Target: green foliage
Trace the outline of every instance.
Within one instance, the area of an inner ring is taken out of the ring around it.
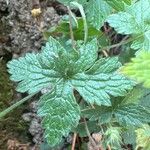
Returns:
[[[139,92],[144,94],[143,95],[140,99],[139,101],[142,106],[145,107],[150,108],[150,99],[149,101],[150,97],[150,89],[144,88],[142,88],[144,89]]]
[[[141,100],[139,99],[143,98],[143,97],[146,93],[146,89],[142,87],[140,86],[142,85],[138,85],[136,86],[130,91],[129,91],[123,99],[122,102],[124,104],[131,104],[129,103],[137,104],[141,102]]]
[[[149,19],[150,9],[150,0],[100,0],[74,0],[58,0],[62,3],[67,6],[70,13],[66,20],[61,21],[59,25],[49,29],[43,33],[46,40],[48,40],[45,46],[43,46],[40,53],[29,53],[22,57],[10,61],[7,66],[12,80],[18,82],[17,91],[22,92],[27,92],[33,94],[44,89],[49,89],[46,94],[42,95],[38,103],[38,115],[42,117],[42,124],[45,131],[44,135],[48,144],[53,147],[61,143],[62,137],[66,137],[71,131],[78,133],[80,137],[90,136],[87,130],[91,133],[95,132],[102,134],[101,145],[106,150],[109,145],[111,149],[121,149],[121,144],[126,143],[135,145],[135,139],[130,143],[126,138],[131,135],[135,138],[134,130],[142,126],[149,123],[150,117],[150,105],[149,100],[150,90],[138,85],[135,81],[144,82],[144,86],[150,87],[150,83],[149,79],[150,69],[149,65],[150,55],[148,52],[139,52],[140,51],[150,51],[150,23]],[[71,11],[72,7],[75,11],[78,7],[82,17],[76,17]],[[140,142],[140,136],[143,131],[139,130],[137,141],[138,145],[144,147]],[[114,32],[110,33],[112,30],[112,26],[120,35],[114,35],[116,39],[112,39]],[[110,45],[117,39],[116,37],[121,37],[122,41],[114,45]],[[119,51],[119,58],[113,55],[116,50]],[[123,63],[127,63],[123,68],[119,60]],[[128,136],[122,132],[130,133]],[[144,136],[142,140],[148,141]],[[107,26],[106,20],[111,27]],[[136,58],[132,58],[137,53]],[[125,38],[121,35],[127,35]],[[132,49],[139,50],[137,52]],[[130,59],[133,61],[128,63]],[[133,129],[132,134],[130,129]]]
[[[150,53],[148,52],[144,52],[140,53],[137,57],[132,59],[132,62],[128,63],[124,66],[121,68],[121,72],[130,77],[137,80],[137,81],[142,82],[143,82],[145,87],[150,87],[150,80],[149,76],[150,72],[150,68],[149,64],[150,58]]]
[[[44,88],[51,86],[55,84],[51,92],[42,96],[39,103],[39,115],[43,117],[43,126],[46,130],[45,132],[45,136],[50,144],[53,145],[58,144],[61,140],[61,136],[66,136],[73,127],[77,126],[78,122],[80,118],[80,111],[79,107],[76,102],[72,92],[74,87],[78,91],[87,103],[101,105],[111,105],[110,99],[109,95],[116,96],[122,96],[126,94],[126,90],[131,89],[134,84],[128,79],[117,73],[116,71],[121,64],[118,62],[117,58],[100,59],[99,61],[96,61],[97,57],[97,52],[98,48],[96,39],[89,42],[85,45],[83,44],[77,51],[73,50],[68,51],[61,46],[57,41],[50,37],[45,47],[42,48],[42,52],[39,54],[28,54],[24,57],[17,60],[15,59],[8,63],[9,72],[11,75],[11,79],[19,82],[17,90],[21,92],[27,92],[31,93],[36,92]]]
[[[145,122],[149,122],[150,117],[150,113],[149,110],[147,110],[141,106],[133,104],[129,104],[131,105],[125,105],[121,107],[116,109],[115,111],[115,115],[118,121],[119,122],[123,125],[132,125],[136,126],[141,125]]]
[[[120,124],[120,125],[125,126],[140,126],[144,123],[145,123],[149,122],[150,116],[150,112],[146,108],[136,104],[122,104],[118,102],[115,102],[112,106],[108,107],[100,106],[96,106],[95,109],[90,109],[82,113],[86,115],[84,116],[87,117],[91,120],[93,121],[98,119],[99,123],[103,124],[106,123],[111,122],[109,121],[114,120]]]
[[[137,138],[136,143],[137,141],[137,149],[140,148],[144,149],[142,150],[146,150],[150,149],[150,126],[146,124],[147,125],[143,125],[143,127],[136,130]]]
[[[126,145],[131,144],[134,148],[136,144],[136,137],[135,128],[133,127],[128,128],[130,129],[122,129],[121,135],[123,139],[123,141]]]
[[[60,81],[62,82],[58,84],[52,92],[44,95],[40,98],[38,114],[44,118],[42,122],[43,126],[46,130],[45,133],[45,137],[48,141],[51,146],[53,146],[60,143],[61,141],[61,137],[63,136],[67,136],[71,129],[71,128],[76,127],[80,118],[80,110],[78,104],[77,104],[73,95],[72,89],[69,83],[65,83],[64,81]]]
[[[70,2],[75,2],[73,1],[80,3],[80,4],[84,4],[88,1],[86,0],[58,0],[59,2],[64,4],[65,5],[70,5]]]
[[[96,132],[96,133],[100,131],[100,127],[97,121],[88,121],[87,124],[89,132],[92,133]],[[87,132],[85,128],[85,124],[86,123],[83,122],[79,123],[76,129],[73,130],[81,136],[79,137],[87,137],[87,135],[88,137]]]
[[[112,149],[117,149],[115,150],[120,149],[121,149],[120,143],[121,144],[122,143],[122,139],[120,134],[121,130],[121,128],[117,127],[109,127],[105,134],[106,139],[105,140],[106,145],[109,146],[107,145],[111,146]]]
[[[61,36],[67,39],[70,39],[69,26],[69,21],[62,21],[58,26],[50,28],[50,29],[44,32],[44,36],[46,40],[51,36],[56,37],[60,36],[61,38]],[[79,18],[77,20],[77,25],[75,25],[72,23],[73,24],[73,28],[74,38],[76,40],[83,40],[84,38],[84,26],[83,19]],[[90,25],[88,27],[88,38],[91,39],[94,37],[98,36],[102,36],[102,33],[100,32],[96,29]]]
[[[118,11],[122,11],[125,10],[125,9],[127,5],[131,5],[131,0],[118,0],[120,1],[116,0],[104,0],[111,6],[113,6],[111,7]]]
[[[105,21],[109,14],[110,15],[112,11],[112,8],[104,1],[106,0],[90,0],[86,6],[85,5],[85,10],[87,17],[88,22],[90,22],[90,24],[94,26],[97,29],[101,29],[99,28],[103,26]]]
[[[149,45],[150,41],[150,30],[149,32],[150,26],[149,22],[150,4],[150,0],[139,0],[139,1],[126,8],[124,12],[119,12],[115,14],[110,15],[107,19],[107,20],[111,27],[115,27],[114,28],[118,33],[123,34],[129,35],[132,34],[132,35],[135,39],[132,44],[131,46],[133,49],[137,49],[149,51],[150,49]]]
[[[120,97],[110,100],[112,101],[112,105],[108,107],[106,106],[96,106],[94,109],[90,108],[86,108],[82,113],[83,116],[88,118],[92,121],[98,120],[100,124],[102,124],[109,123],[111,120],[119,123],[120,125],[125,126],[141,126],[143,122],[148,123],[150,118],[149,116],[150,114],[149,109],[142,105],[140,99],[144,99],[143,98],[145,94],[145,90],[142,90],[142,88],[140,86],[135,88],[131,91],[127,93],[125,97]]]
[[[110,98],[109,94],[110,95],[117,97],[118,96],[122,96],[126,94],[126,89],[131,89],[132,85],[134,85],[134,83],[129,80],[116,72],[116,70],[121,64],[119,63],[117,58],[110,58],[106,59],[101,59],[94,64],[87,72],[78,74],[73,77],[72,83],[75,88],[87,102],[89,102],[92,104],[103,105],[107,105],[107,106],[111,105]]]
[[[76,0],[77,3],[78,1],[78,3],[83,5],[87,19],[87,20],[89,23],[90,24],[94,27],[99,30],[104,24],[105,21],[108,16],[109,15],[110,15],[112,11],[112,7],[108,5],[105,1],[106,0],[88,0],[90,1],[84,0]],[[67,1],[69,0],[58,0],[62,3],[66,5],[70,5],[71,3],[69,2],[73,2],[73,0]]]

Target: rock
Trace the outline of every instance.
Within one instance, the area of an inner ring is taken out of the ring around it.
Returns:
[[[31,113],[26,113],[22,115],[22,117],[25,121],[30,122],[32,120],[33,116],[33,114]]]
[[[29,106],[32,112],[32,113],[36,113],[37,112],[37,108],[38,106],[37,101],[33,101],[32,104],[31,102]]]
[[[41,120],[37,118],[39,117],[34,117],[36,118],[33,118],[30,124],[29,131],[33,137],[33,142],[37,144],[41,144],[43,141],[43,130],[41,124]]]
[[[43,141],[43,134],[44,130],[42,128],[41,123],[41,119],[37,114],[37,110],[38,104],[37,106],[37,101],[32,101],[34,102],[31,102],[29,106],[30,108],[30,112],[26,113],[23,114],[22,117],[25,121],[29,122],[29,132],[33,137],[33,139],[32,139],[35,144],[41,144]]]
[[[0,0],[0,11],[7,11],[5,10],[9,7],[8,6],[6,2],[6,0]]]
[[[61,17],[58,15],[53,7],[47,7],[45,4],[45,8],[41,8],[42,13],[41,14],[38,18],[33,17],[31,13],[32,7],[32,1],[30,0],[10,0],[8,6],[6,5],[6,0],[0,0],[0,11],[1,9],[5,9],[7,8],[7,12],[5,16],[3,14],[1,20],[7,24],[11,29],[8,35],[7,36],[9,35],[9,45],[10,49],[8,48],[11,53],[21,55],[21,56],[25,55],[25,53],[34,51],[37,52],[41,49],[41,46],[44,42],[43,34],[42,32],[52,26],[56,25],[59,21]],[[3,44],[0,49],[5,49],[4,48]],[[46,4],[46,1],[42,1],[42,3]],[[6,8],[3,5],[7,6]]]

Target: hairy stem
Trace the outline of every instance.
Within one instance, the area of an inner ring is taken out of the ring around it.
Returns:
[[[105,57],[109,57],[108,52],[107,54],[106,50],[102,50],[103,53]]]
[[[72,14],[71,10],[69,6],[67,6],[69,17],[69,23],[70,35],[73,49],[75,49],[75,44],[73,31],[72,20]]]
[[[128,40],[120,42],[121,43],[114,44],[109,46],[103,47],[102,46],[101,50],[108,50],[112,48],[118,47],[129,43],[133,41],[134,39],[133,38],[129,38]]]
[[[100,48],[100,52],[102,50],[108,50],[112,48],[118,47],[129,43],[143,36],[141,35],[139,36],[138,36],[134,38],[131,38],[133,37],[126,39],[128,40],[124,40],[119,43],[108,46]]]
[[[93,138],[91,137],[90,132],[87,125],[86,119],[84,117],[85,128],[90,141],[93,146],[94,150],[98,150],[99,149]]]
[[[88,38],[88,27],[86,19],[86,16],[82,5],[76,2],[71,2],[71,4],[72,4],[78,8],[81,14],[83,20],[84,26],[84,43],[86,43]]]
[[[31,94],[17,102],[3,111],[1,112],[0,113],[0,119],[9,113],[22,104],[28,100],[33,96],[39,92],[37,92],[32,94]]]
[[[110,145],[106,146],[108,147],[108,150],[112,150],[111,149]]]
[[[74,133],[73,139],[72,146],[71,150],[75,150],[75,146],[77,135],[77,133]]]

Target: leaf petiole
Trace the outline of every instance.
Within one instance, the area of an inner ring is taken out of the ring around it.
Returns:
[[[4,111],[0,112],[0,119],[2,119],[2,117],[3,117],[9,113],[22,104],[28,100],[33,96],[39,92],[39,91],[35,93],[29,95],[17,102],[6,109]]]
[[[72,22],[72,15],[73,17],[71,10],[69,6],[67,6],[69,17],[69,23],[70,35],[73,49],[75,49],[75,44],[73,31]]]
[[[112,48],[118,47],[124,45],[125,45],[143,36],[141,35],[139,36],[138,36],[134,38],[128,38],[127,40],[123,41],[122,41],[119,43],[108,46],[107,46],[100,48],[100,52],[102,50],[108,50]]]
[[[88,38],[88,27],[86,19],[86,16],[82,5],[76,2],[71,2],[72,5],[76,6],[79,10],[81,14],[84,24],[84,43],[86,43]]]

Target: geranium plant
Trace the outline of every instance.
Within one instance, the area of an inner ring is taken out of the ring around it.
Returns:
[[[13,105],[9,108],[0,113],[1,118],[3,116],[35,94],[46,88],[51,89],[46,93],[41,96],[38,103],[38,114],[42,119],[42,124],[45,131],[44,136],[50,146],[56,146],[61,142],[62,138],[67,136],[71,132],[78,133],[80,137],[87,136],[91,138],[91,133],[96,132],[101,133],[103,137],[99,144],[95,144],[97,148],[105,149],[109,148],[116,149],[123,149],[122,145],[129,144],[134,144],[134,142],[130,143],[126,138],[125,132],[131,134],[130,128],[132,127],[134,132],[138,134],[141,129],[145,127],[149,127],[148,123],[150,119],[149,102],[145,97],[149,96],[149,90],[144,87],[150,88],[150,81],[149,77],[150,69],[149,63],[150,55],[150,0],[88,0],[75,1],[71,0],[58,0],[68,8],[68,18],[64,20],[56,27],[44,32],[44,36],[47,40],[46,44],[42,48],[40,53],[28,53],[23,57],[10,61],[7,65],[11,80],[18,83],[16,90],[22,93],[27,92],[31,95]],[[123,38],[118,44],[114,44],[108,35],[107,28],[116,34],[121,34]],[[71,8],[80,10],[81,17],[76,17]],[[113,48],[119,48],[119,55],[112,55]],[[147,144],[143,144],[142,147],[150,148]],[[138,137],[137,145],[141,146]],[[124,65],[124,61],[129,63]],[[143,86],[139,82],[144,82]],[[130,63],[131,57],[134,57]],[[149,139],[150,133],[147,137]],[[130,55],[131,51],[133,55]]]

